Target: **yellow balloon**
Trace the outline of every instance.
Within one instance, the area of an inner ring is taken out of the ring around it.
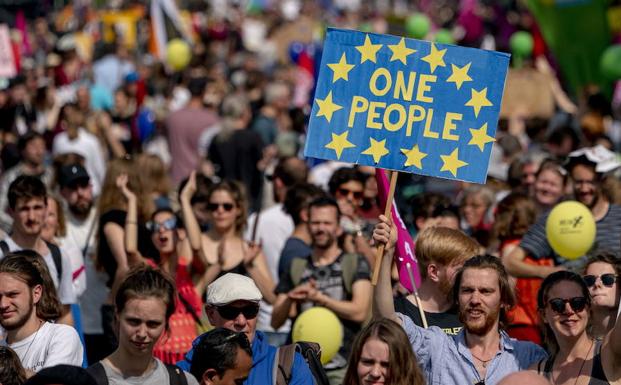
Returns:
[[[173,39],[168,43],[167,48],[166,56],[168,64],[176,71],[182,70],[189,64],[192,55],[190,46],[187,42],[181,39]]]
[[[596,224],[591,212],[585,205],[576,201],[566,201],[555,206],[551,212],[546,222],[546,236],[553,250],[559,255],[570,260],[576,259],[586,254],[591,248],[595,239],[596,231]]]
[[[335,356],[342,344],[343,336],[343,330],[342,325],[337,316],[329,309],[322,307],[315,307],[305,311],[298,316],[293,326],[292,333],[292,338],[293,342],[303,341],[316,342],[321,346],[321,360],[322,364],[326,364]]]

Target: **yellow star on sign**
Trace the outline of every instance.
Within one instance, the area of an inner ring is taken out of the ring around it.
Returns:
[[[356,46],[356,48],[361,54],[361,63],[364,63],[367,59],[376,64],[376,56],[377,52],[381,49],[382,45],[380,44],[375,45],[371,43],[371,41],[368,35],[366,35],[364,45]]]
[[[328,67],[333,70],[333,83],[340,79],[345,79],[343,80],[348,81],[348,72],[355,66],[352,64],[348,64],[346,60],[346,55],[347,54],[343,53],[338,63],[327,64]]]
[[[422,160],[428,155],[419,150],[418,145],[413,145],[412,149],[402,148],[401,151],[407,158],[404,164],[405,168],[413,165],[422,170]]]
[[[452,70],[452,74],[447,78],[447,82],[454,82],[458,90],[459,90],[464,82],[468,81],[472,81],[472,78],[468,75],[468,71],[472,63],[468,63],[468,64],[462,67],[461,68],[451,63]]]
[[[388,154],[389,150],[385,147],[386,139],[379,141],[374,140],[376,139],[370,138],[370,147],[365,150],[360,154],[371,155],[373,158],[375,164],[379,163],[381,157]]]
[[[331,119],[334,112],[339,110],[343,108],[342,106],[335,104],[332,100],[332,91],[330,91],[325,99],[321,100],[322,99],[316,99],[319,109],[316,116],[319,117],[324,115],[329,123]]]
[[[474,128],[469,129],[470,133],[471,133],[472,137],[468,144],[470,145],[474,145],[478,146],[481,151],[484,151],[484,148],[487,143],[494,142],[496,139],[492,137],[487,134],[487,123],[486,123],[478,129],[472,129]]]
[[[438,66],[446,67],[443,57],[448,49],[439,50],[436,48],[434,43],[431,43],[431,52],[426,56],[420,59],[430,64],[431,72],[432,74]]]
[[[325,148],[331,149],[336,152],[337,159],[341,159],[340,158],[344,149],[351,148],[355,147],[355,145],[347,140],[348,132],[349,131],[345,131],[341,134],[331,133],[332,139],[329,143],[325,145]]]
[[[398,44],[392,45],[388,45],[388,47],[393,53],[390,61],[400,60],[404,65],[407,65],[407,56],[411,54],[416,52],[416,50],[412,49],[406,47],[404,38],[401,39]]]
[[[471,90],[471,99],[464,106],[470,106],[474,108],[475,117],[478,117],[478,113],[479,113],[482,107],[489,106],[494,106],[487,98],[487,88],[485,88],[480,91],[477,91],[474,89]]]
[[[448,171],[455,177],[457,177],[457,170],[462,167],[468,165],[468,163],[464,161],[459,160],[458,155],[458,149],[456,149],[449,155],[440,155],[443,162],[443,165],[440,171]]]

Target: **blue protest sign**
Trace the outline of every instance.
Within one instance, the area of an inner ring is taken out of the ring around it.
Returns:
[[[309,157],[328,159],[432,176],[478,183],[485,183],[490,154],[495,135],[510,54],[409,39],[399,37],[329,28],[326,35],[320,71],[306,140],[305,155]]]

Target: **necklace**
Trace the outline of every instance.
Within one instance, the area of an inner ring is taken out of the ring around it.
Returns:
[[[482,363],[483,368],[486,368],[488,363],[493,360],[494,356],[491,358],[487,360],[483,360],[475,355],[471,350],[471,355],[476,359]]]
[[[590,347],[588,351],[583,360],[573,385],[576,385],[579,379],[582,372],[583,368],[592,349],[594,344],[594,340],[592,338]],[[553,378],[553,368],[550,374],[550,379],[552,384],[554,385],[557,383],[556,382]]]
[[[21,359],[22,363],[25,363],[26,358],[28,355],[30,349],[37,337],[38,333],[41,328],[43,324],[43,322],[40,322],[39,326],[37,329],[33,338],[29,344],[27,349],[24,355]]]

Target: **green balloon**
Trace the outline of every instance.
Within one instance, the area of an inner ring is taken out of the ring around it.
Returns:
[[[621,79],[621,43],[616,45],[612,45],[605,50],[601,57],[600,62],[600,68],[603,75],[609,80],[616,80]]]
[[[530,33],[523,31],[518,31],[513,34],[510,39],[510,47],[513,54],[522,58],[530,56],[532,52],[534,44],[532,36]]]
[[[442,44],[455,44],[455,41],[453,37],[451,32],[445,29],[440,29],[436,32],[435,37],[435,42]]]
[[[428,17],[424,14],[416,13],[407,18],[406,23],[406,30],[409,36],[415,38],[419,39],[424,38],[427,34],[430,28],[431,23]]]

